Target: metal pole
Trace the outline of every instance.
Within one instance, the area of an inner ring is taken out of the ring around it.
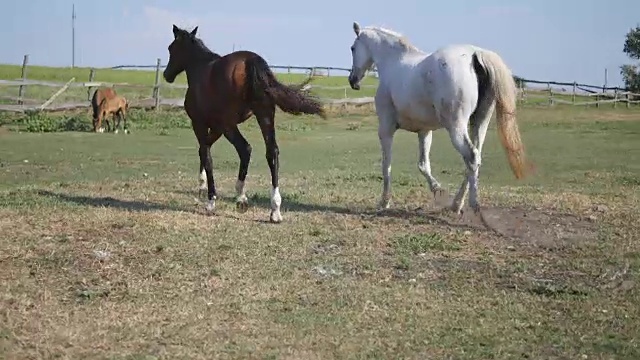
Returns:
[[[73,4],[72,7],[72,68],[76,67],[75,66],[75,21],[76,17],[75,10],[75,4]]]

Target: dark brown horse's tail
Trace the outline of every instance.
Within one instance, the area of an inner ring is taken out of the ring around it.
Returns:
[[[263,96],[268,95],[273,99],[280,109],[288,113],[296,115],[303,114],[314,114],[326,118],[325,110],[322,104],[319,100],[312,96],[305,94],[303,87],[310,82],[312,78],[308,79],[300,85],[287,85],[283,84],[278,81],[266,62],[262,57],[257,56],[248,60],[246,64],[249,83],[251,87],[251,94],[255,100],[260,100]]]

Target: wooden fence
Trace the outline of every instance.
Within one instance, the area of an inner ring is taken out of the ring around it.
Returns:
[[[634,93],[618,87],[610,87],[585,84],[575,82],[571,83],[552,81],[543,81],[517,78],[520,103],[526,103],[530,102],[552,106],[556,104],[599,107],[605,104],[610,104],[615,108],[618,103],[623,103],[627,108],[634,104],[640,104],[640,94]],[[567,91],[567,87],[571,89]]]
[[[25,55],[20,79],[0,79],[0,86],[18,88],[16,96],[0,96],[4,104],[0,104],[0,111],[21,112],[32,110],[60,111],[86,108],[90,107],[90,99],[94,88],[103,86],[118,87],[119,93],[126,88],[124,95],[130,100],[130,106],[135,108],[158,109],[164,106],[173,107],[183,107],[183,97],[187,84],[171,84],[161,81],[161,71],[163,67],[159,58],[155,65],[125,65],[115,66],[109,69],[134,69],[155,68],[154,84],[126,83],[122,82],[116,83],[94,81],[97,69],[90,69],[88,76],[89,81],[83,82],[72,79],[65,83],[28,79],[28,56]],[[607,87],[576,83],[530,80],[516,77],[519,91],[519,103],[554,106],[558,104],[599,107],[605,104],[611,104],[614,108],[621,102],[627,107],[640,103],[640,94],[635,94],[616,87]],[[323,92],[332,91],[339,96],[321,97],[324,102],[332,104],[371,104],[374,100],[372,96],[352,98],[346,96],[350,86],[324,86],[311,83],[305,89]],[[341,73],[343,77],[350,70],[346,68],[319,66],[313,67],[272,65],[271,68],[285,73],[302,72],[309,76],[335,76]],[[47,99],[26,99],[26,89],[31,86],[36,87],[59,88],[57,92]],[[55,102],[56,98],[68,89],[76,89],[77,94],[87,94],[60,102]],[[168,90],[174,90],[176,97],[164,97],[160,95]],[[363,85],[363,88],[375,89],[376,85]],[[369,76],[378,77],[374,70]],[[139,96],[146,93],[150,96]],[[127,95],[136,94],[132,97]]]

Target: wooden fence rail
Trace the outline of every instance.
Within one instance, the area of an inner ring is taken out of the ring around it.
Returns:
[[[0,87],[18,87],[17,95],[0,95],[0,102],[12,102],[12,104],[0,104],[0,111],[21,112],[42,108],[42,100],[28,99],[26,95],[28,86],[52,87],[60,89],[56,96],[68,88],[86,88],[86,100],[77,99],[63,104],[53,105],[50,100],[46,105],[46,111],[61,111],[89,107],[93,89],[100,87],[108,87],[127,88],[139,95],[150,90],[150,97],[143,97],[139,99],[130,99],[131,106],[152,109],[158,109],[163,106],[182,106],[184,98],[162,98],[163,89],[171,89],[186,90],[187,84],[171,84],[161,81],[162,60],[158,58],[155,65],[120,65],[107,69],[155,69],[155,75],[153,84],[95,81],[96,73],[100,73],[101,69],[89,69],[88,81],[71,81],[66,84],[59,82],[28,79],[28,71],[29,55],[24,55],[21,76],[17,79],[0,79]],[[545,81],[527,79],[515,77],[518,86],[520,103],[532,103],[551,106],[559,104],[582,106],[600,106],[606,104],[616,107],[620,102],[629,107],[633,104],[640,104],[640,95],[618,87],[607,87],[571,82]],[[315,84],[308,84],[305,89],[310,90],[344,91],[344,95],[321,99],[326,103],[335,104],[373,104],[373,97],[348,98],[347,93],[350,89],[345,80],[345,86],[327,86]],[[346,68],[322,66],[288,66],[272,65],[271,68],[288,72],[303,70],[307,76],[336,76],[338,72],[348,73],[350,69]],[[363,85],[362,88],[376,88],[376,85]],[[558,87],[571,87],[570,91],[558,89]],[[369,75],[378,76],[373,70]],[[534,87],[541,84],[545,87]]]

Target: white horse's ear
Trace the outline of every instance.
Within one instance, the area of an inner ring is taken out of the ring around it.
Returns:
[[[360,31],[360,26],[357,21],[356,23],[355,20],[353,24],[353,29],[357,37],[358,35],[359,37]]]

